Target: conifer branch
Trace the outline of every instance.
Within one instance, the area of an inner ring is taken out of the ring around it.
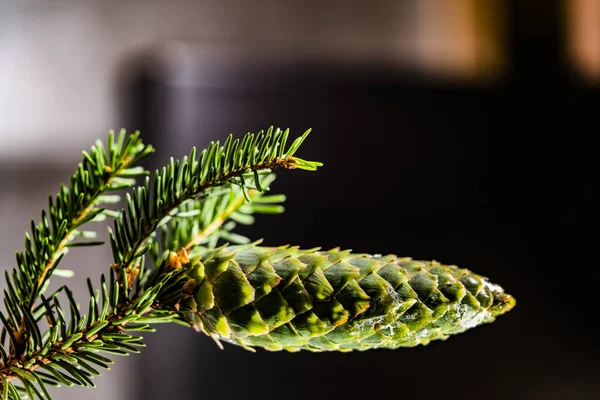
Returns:
[[[134,165],[153,150],[139,141],[138,134],[109,136],[107,152],[99,141],[84,157],[68,187],[62,186],[55,200],[50,198],[48,211],[42,211],[42,221],[26,237],[24,253],[17,253],[17,269],[6,273],[5,312],[0,311],[0,394],[3,399],[52,399],[47,386],[94,386],[92,379],[113,361],[98,352],[126,356],[144,346],[139,332],[153,332],[152,324],[172,322],[192,327],[211,336],[219,345],[221,340],[252,350],[255,346],[271,350],[345,351],[414,346],[451,335],[496,318],[512,308],[516,301],[499,286],[465,269],[390,255],[357,254],[337,248],[327,251],[286,246],[261,247],[233,231],[237,224],[252,224],[256,213],[282,213],[284,195],[265,195],[274,179],[273,169],[294,169],[315,170],[322,163],[303,160],[294,155],[311,130],[287,145],[288,131],[271,129],[234,140],[231,135],[222,145],[217,141],[198,154],[194,148],[188,156],[170,163],[127,194],[125,208],[117,212],[98,207],[103,203],[114,203],[120,198],[107,192],[131,187],[144,170]],[[87,313],[83,314],[67,285],[45,296],[50,276],[68,275],[56,268],[70,247],[99,244],[88,240],[94,232],[82,230],[83,225],[107,217],[115,220],[108,237],[114,258],[107,277],[102,273],[98,290],[88,277],[89,299]],[[230,242],[218,247],[219,240]]]
[[[153,151],[152,147],[143,144],[137,132],[127,137],[123,129],[116,138],[111,130],[108,140],[108,152],[105,151],[103,144],[99,141],[92,147],[90,153],[83,151],[83,159],[66,188],[63,184],[60,191],[54,200],[50,197],[47,211],[42,211],[42,221],[37,225],[32,221],[31,235],[26,235],[25,243],[26,251],[22,253],[17,253],[17,270],[13,272],[13,285],[9,285],[13,300],[20,307],[20,318],[11,318],[15,331],[12,336],[10,353],[18,356],[25,350],[29,325],[26,320],[38,299],[45,291],[51,275],[60,271],[56,269],[69,247],[98,245],[102,242],[82,241],[74,243],[72,239],[94,237],[96,233],[79,229],[88,222],[102,219],[107,210],[96,207],[101,204],[118,201],[118,195],[105,196],[106,192],[130,187],[135,181],[132,177],[144,174],[144,169],[132,167]]]
[[[246,199],[250,200],[248,189],[262,191],[261,182],[261,171],[270,171],[276,169],[296,169],[315,170],[322,163],[303,160],[293,155],[309,134],[309,130],[299,137],[286,149],[286,144],[289,132],[271,128],[266,133],[262,131],[257,134],[248,133],[243,139],[235,139],[230,135],[222,146],[217,142],[212,142],[208,148],[196,156],[196,148],[192,149],[190,155],[178,161],[171,159],[170,164],[155,173],[152,188],[148,178],[143,186],[133,189],[131,196],[127,196],[127,205],[114,223],[114,229],[109,233],[115,266],[123,271],[136,271],[141,281],[145,280],[148,273],[144,268],[144,256],[151,248],[156,229],[176,215],[180,208],[186,201],[210,198],[216,188],[229,184],[238,185]],[[130,296],[130,292],[123,292],[124,301]]]
[[[184,249],[189,253],[195,247],[200,245],[206,241],[208,237],[209,237],[219,229],[229,217],[230,215],[242,206],[245,200],[244,196],[238,196],[235,201],[228,205],[227,208],[214,218],[212,222],[202,231],[196,235],[185,245]],[[249,194],[251,198],[258,191],[254,190],[250,190]]]
[[[84,159],[77,172],[71,179],[71,184],[67,192],[60,193],[72,193],[72,196],[83,196],[81,203],[67,220],[65,228],[54,240],[60,242],[53,247],[47,250],[52,252],[46,256],[51,259],[40,269],[35,287],[41,288],[49,277],[49,272],[55,269],[64,250],[77,235],[84,237],[84,233],[76,231],[80,226],[96,218],[106,210],[96,207],[106,201],[115,202],[119,200],[119,196],[101,198],[105,192],[130,187],[135,181],[127,179],[121,179],[114,185],[115,181],[120,178],[146,174],[143,169],[134,170],[130,168],[153,151],[153,147],[143,145],[137,132],[129,137],[127,143],[123,143],[125,138],[125,131],[121,131],[116,142],[112,130],[109,134],[109,154],[104,155],[103,147],[100,141],[92,148],[91,156],[84,152]],[[94,171],[98,172],[103,163],[105,171],[99,180],[95,182],[91,179],[85,179],[86,174],[89,178]],[[49,208],[51,214],[60,212],[50,199]],[[101,242],[80,242],[76,245],[95,245],[102,244]],[[82,182],[85,186],[77,188]],[[42,224],[46,224],[44,216]],[[62,204],[68,204],[63,199]],[[56,199],[57,205],[60,199]]]
[[[0,336],[0,389],[4,398],[50,398],[46,385],[93,386],[92,377],[99,374],[94,366],[106,367],[110,360],[95,353],[99,351],[122,355],[138,351],[136,347],[142,346],[141,337],[129,334],[130,331],[152,331],[150,324],[165,322],[176,322],[187,324],[176,311],[161,308],[156,298],[160,292],[179,296],[177,285],[184,271],[173,270],[159,275],[151,285],[142,286],[144,256],[156,235],[155,230],[166,223],[173,227],[172,218],[181,219],[188,212],[196,213],[202,221],[211,221],[207,230],[191,244],[190,248],[221,231],[231,230],[221,226],[227,219],[244,207],[244,200],[258,198],[275,176],[263,173],[277,168],[314,170],[320,163],[306,161],[293,156],[308,132],[285,148],[288,132],[271,129],[267,133],[247,134],[242,141],[230,138],[221,146],[215,142],[197,157],[195,150],[181,161],[172,162],[156,174],[151,189],[147,178],[145,184],[128,194],[126,208],[119,213],[96,207],[102,203],[117,202],[119,197],[104,195],[107,191],[130,187],[134,182],[131,178],[145,173],[142,168],[132,166],[153,150],[150,146],[144,146],[135,134],[126,139],[123,131],[116,141],[109,135],[109,150],[107,155],[101,143],[97,143],[89,154],[84,151],[84,158],[68,187],[63,186],[54,203],[51,198],[47,217],[44,211],[40,225],[32,225],[33,239],[26,237],[26,252],[17,256],[19,269],[6,275],[8,288],[5,292],[6,315],[0,312],[3,327]],[[82,315],[69,288],[64,286],[46,298],[43,289],[69,247],[100,244],[96,242],[72,242],[76,238],[90,238],[93,233],[79,229],[86,223],[100,219],[104,215],[115,218],[114,231],[108,230],[115,263],[111,266],[109,281],[102,274],[100,291],[94,290],[89,278],[90,301],[87,315]],[[227,199],[228,206],[218,215],[210,205],[219,199]],[[71,313],[68,319],[58,298],[66,299]],[[43,333],[40,324],[45,318],[49,328]],[[245,217],[256,211],[250,208]],[[20,381],[20,386],[13,383],[15,379]],[[8,352],[4,345],[8,340]],[[38,297],[42,304],[36,305]]]
[[[238,224],[250,225],[255,221],[254,214],[278,214],[283,212],[285,208],[281,205],[285,200],[285,196],[281,194],[275,195],[267,195],[269,187],[275,178],[275,174],[268,173],[260,178],[263,191],[255,189],[249,189],[247,194],[251,202],[246,202],[246,197],[239,186],[232,184],[226,185],[225,189],[211,194],[207,197],[184,203],[175,215],[159,228],[158,237],[151,250],[153,265],[161,266],[166,259],[167,253],[159,254],[160,250],[185,248],[186,252],[191,254],[198,246],[204,245],[214,248],[220,239],[233,244],[242,244],[251,242],[249,238],[232,232]],[[253,177],[247,181],[249,186],[254,186]]]
[[[44,346],[19,359],[14,358],[0,366],[0,376],[8,382],[24,374],[30,374],[39,368],[49,371],[55,378],[42,374],[44,383],[52,385],[60,384],[86,386],[94,386],[91,378],[99,372],[90,369],[86,362],[105,368],[112,361],[96,354],[99,350],[118,355],[126,355],[132,352],[140,352],[135,348],[143,346],[142,337],[129,334],[126,332],[154,332],[149,324],[171,322],[176,316],[171,313],[153,310],[151,306],[164,284],[170,281],[175,273],[165,274],[155,286],[126,306],[120,306],[114,293],[118,292],[118,282],[111,272],[108,289],[104,273],[101,277],[102,297],[98,302],[91,301],[87,318],[72,311],[77,307],[68,289],[66,293],[72,310],[71,321],[66,321],[63,316],[55,318],[52,310],[58,311],[60,307],[56,301],[54,307],[42,296],[49,320],[49,334]],[[57,371],[59,367],[72,374],[68,377]],[[102,311],[93,310],[102,303]],[[99,298],[91,289],[92,299]],[[88,285],[92,286],[88,278]],[[75,366],[68,364],[75,362]]]

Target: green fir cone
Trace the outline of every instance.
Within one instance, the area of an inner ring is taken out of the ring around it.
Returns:
[[[243,346],[248,349],[259,347],[274,351],[280,350],[343,351],[407,347],[426,344],[435,339],[444,339],[478,325],[494,321],[495,317],[508,311],[515,305],[515,299],[487,279],[468,270],[431,261],[417,261],[392,255],[355,254],[337,249],[328,251],[306,250],[285,246],[276,248],[247,245],[223,247],[215,250],[206,249],[190,260],[184,252],[172,253],[170,267],[183,268],[187,277],[181,288],[183,294],[176,305],[182,318],[215,339]]]

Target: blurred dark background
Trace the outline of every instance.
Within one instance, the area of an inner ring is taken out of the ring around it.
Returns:
[[[495,322],[441,342],[413,349],[342,354],[248,352],[229,345],[221,352],[210,339],[179,326],[160,326],[157,333],[147,337],[148,348],[127,365],[125,385],[131,399],[238,399],[357,399],[361,398],[478,399],[600,399],[600,372],[595,309],[600,268],[595,258],[598,226],[595,160],[600,73],[600,4],[592,0],[534,2],[456,0],[440,2],[336,2],[283,5],[256,24],[257,35],[238,9],[230,22],[248,26],[248,30],[230,35],[166,37],[158,44],[126,54],[116,70],[115,113],[124,126],[141,130],[146,140],[159,149],[148,166],[155,168],[188,152],[191,146],[205,147],[211,140],[224,139],[229,132],[239,136],[275,125],[299,135],[310,126],[314,129],[299,156],[325,163],[318,172],[281,172],[271,190],[287,194],[286,214],[262,217],[244,233],[269,245],[339,246],[360,252],[389,253],[456,264],[487,276],[517,297],[517,308]],[[202,5],[193,11],[203,15]]]
[[[374,398],[391,396],[426,399],[452,398],[531,399],[600,398],[597,336],[592,309],[597,296],[598,266],[594,259],[597,222],[593,138],[597,131],[598,90],[579,81],[570,66],[562,61],[559,3],[533,8],[533,2],[513,2],[507,11],[506,54],[511,63],[504,76],[496,79],[436,79],[406,68],[364,60],[350,64],[340,61],[320,62],[290,55],[254,54],[242,50],[233,63],[219,51],[208,52],[198,45],[180,43],[160,54],[164,74],[141,75],[132,87],[132,126],[138,126],[158,145],[157,166],[171,155],[183,155],[191,145],[203,146],[232,132],[238,135],[273,125],[288,128],[299,134],[311,126],[314,132],[301,152],[304,157],[323,161],[325,165],[318,173],[282,173],[272,190],[288,194],[286,215],[262,218],[247,233],[272,245],[289,243],[330,248],[338,245],[363,252],[394,253],[458,264],[486,274],[516,296],[518,307],[495,323],[423,348],[350,354],[252,354],[230,346],[220,352],[213,343],[179,327],[164,327],[150,339],[151,350],[140,364],[140,399],[166,399],[174,386],[182,388],[178,399],[199,398],[196,390],[182,390],[191,383],[207,398]]]

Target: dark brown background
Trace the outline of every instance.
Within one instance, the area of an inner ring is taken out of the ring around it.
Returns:
[[[288,194],[287,211],[283,216],[263,216],[246,233],[271,245],[290,243],[304,246],[343,247],[362,252],[391,253],[458,264],[490,277],[517,297],[517,308],[496,322],[429,346],[403,350],[342,354],[251,353],[228,345],[222,352],[207,338],[178,326],[165,326],[148,338],[149,347],[138,360],[139,399],[256,398],[322,399],[395,398],[442,399],[594,399],[600,397],[596,317],[599,271],[595,249],[598,238],[596,150],[598,90],[580,85],[560,58],[559,2],[536,8],[532,2],[511,2],[510,37],[511,72],[502,81],[489,85],[432,82],[417,75],[366,63],[350,67],[335,63],[275,62],[257,70],[251,57],[228,67],[231,72],[207,83],[199,65],[217,68],[222,60],[198,57],[198,66],[182,78],[178,70],[162,75],[148,75],[143,69],[129,85],[128,114],[131,120],[160,151],[153,159],[155,168],[170,156],[184,155],[193,144],[201,147],[232,132],[238,135],[273,125],[287,127],[297,134],[312,126],[313,133],[301,151],[303,157],[323,161],[325,166],[316,173],[282,172],[272,190]],[[196,50],[192,45],[184,51],[193,56]]]

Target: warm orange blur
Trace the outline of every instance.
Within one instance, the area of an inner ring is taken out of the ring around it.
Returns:
[[[600,82],[600,2],[593,0],[565,0],[566,34],[567,52],[569,60],[575,69],[583,78],[591,81]]]

